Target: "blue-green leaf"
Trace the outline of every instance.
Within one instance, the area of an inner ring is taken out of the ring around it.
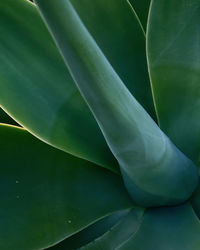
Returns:
[[[132,210],[117,223],[108,231],[100,237],[98,238],[94,241],[80,249],[94,250],[92,249],[99,250],[112,250],[117,249],[118,246],[122,244],[129,239],[132,235],[136,233],[141,224],[143,219],[144,209],[137,209],[139,210],[133,209],[135,210]]]
[[[142,222],[136,233],[126,242],[117,248],[115,249],[122,250],[134,250],[132,249],[141,250],[192,250],[199,250],[200,242],[200,223],[193,210],[190,204],[186,204],[177,207],[167,208],[163,208],[149,209],[145,214]]]
[[[124,210],[126,211],[122,211],[114,213],[100,220],[79,232],[64,240],[54,246],[53,246],[47,249],[56,250],[70,250],[77,249],[85,245],[99,237],[109,230],[116,224],[128,213],[129,213],[129,210]],[[134,209],[134,211],[138,211],[136,210]]]
[[[89,0],[70,0],[81,19],[84,24],[102,51],[124,83],[129,90],[139,102],[156,121],[156,118],[150,84],[148,75],[145,45],[145,36],[134,12],[127,2],[126,0],[97,0],[93,1]],[[142,1],[140,0],[136,2]]]
[[[0,1],[0,103],[7,112],[32,133],[46,142],[58,148],[68,152],[76,156],[89,160],[114,171],[118,171],[118,165],[106,144],[95,120],[91,114],[87,106],[77,90],[71,77],[63,62],[53,41],[37,12],[35,5],[25,0],[9,0],[5,1]]]
[[[198,182],[198,176],[197,169],[192,162],[183,155],[170,141],[163,133],[152,119],[131,94],[121,80],[96,43],[81,21],[70,1],[62,0],[58,2],[51,0],[47,1],[43,0],[36,0],[40,11],[50,30],[77,85],[82,95],[85,99],[94,115],[111,150],[118,161],[127,188],[133,199],[139,204],[143,206],[154,206],[178,204],[189,198],[194,190]]]
[[[108,215],[121,210],[125,210],[133,206],[131,201],[124,187],[120,177],[112,172],[96,166],[86,161],[79,159],[45,144],[34,137],[24,130],[16,127],[0,125],[0,156],[1,160],[0,177],[0,188],[1,192],[0,199],[1,203],[0,212],[1,223],[0,224],[0,249],[6,250],[21,249],[19,250],[36,249],[41,249],[49,246],[79,231],[100,219]]]
[[[199,138],[200,132],[199,114],[200,110],[199,100],[200,96],[200,62],[199,57],[200,31],[199,27],[200,23],[200,0],[182,0],[178,1],[170,0],[152,0],[152,5],[150,15],[148,30],[148,50],[149,66],[156,107],[160,126],[163,130],[180,149],[197,164],[200,165],[200,142]]]

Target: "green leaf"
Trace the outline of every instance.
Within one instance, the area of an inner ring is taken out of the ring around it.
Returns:
[[[142,222],[136,233],[126,242],[122,245],[115,249],[122,250],[153,250],[157,249],[162,250],[199,250],[200,242],[200,223],[193,210],[190,204],[186,204],[178,207],[149,209],[145,214],[143,218]]]
[[[190,204],[188,203],[177,207],[167,208],[161,208],[149,209],[145,211],[141,210],[134,210],[124,217],[113,228],[103,235],[81,249],[94,250],[112,250],[116,249],[129,250],[153,250],[157,249],[162,250],[198,250],[200,242],[199,233],[200,235],[200,224]]]
[[[148,14],[151,0],[127,0],[133,7],[136,12],[143,27],[146,32],[147,20]]]
[[[84,229],[76,234],[73,235],[65,240],[64,240],[52,247],[51,247],[47,249],[56,250],[72,250],[77,249],[85,245],[94,240],[102,235],[108,230],[109,230],[122,218],[130,211],[125,211],[127,210],[123,211],[117,212],[111,215],[106,217]]]
[[[135,234],[143,218],[144,209],[143,209],[134,210],[136,209],[132,210],[124,217],[114,226],[108,231],[103,235],[91,243],[80,249],[94,250],[92,249],[99,250],[110,250],[115,249],[124,242],[128,239],[134,234]]]
[[[156,206],[177,204],[184,201],[190,197],[198,182],[198,176],[197,169],[192,162],[188,159],[172,144],[142,107],[130,93],[112,67],[81,21],[70,2],[65,0],[61,0],[58,2],[53,1],[37,0],[38,7],[54,37],[66,63],[81,93],[84,97],[95,117],[100,127],[109,146],[119,163],[125,182],[126,186],[134,201],[143,206]]]
[[[200,94],[200,62],[199,57],[200,31],[199,27],[200,21],[200,2],[197,0],[182,0],[178,1],[170,0],[153,0],[150,15],[148,30],[148,55],[150,72],[159,122],[162,129],[181,150],[197,164],[199,165],[200,147],[200,142],[199,138],[200,130],[199,116],[200,108],[199,102]]]
[[[42,142],[37,139],[24,130],[16,127],[0,125],[0,136],[1,140],[0,147],[1,162],[0,175],[1,204],[0,211],[1,222],[0,225],[0,249],[10,250],[17,249],[23,250],[32,249],[40,249],[51,245],[79,231],[98,220],[113,213],[121,210],[125,210],[133,206],[120,178],[115,174],[81,159],[73,157]]]
[[[11,116],[35,135],[44,141],[56,147],[79,157],[89,160],[114,171],[118,171],[118,165],[116,161],[108,148],[96,122],[84,101],[77,90],[71,77],[53,41],[36,10],[35,5],[25,0],[9,0],[5,1],[0,1],[0,103]]]
[[[122,0],[97,0],[93,1],[89,0],[70,0],[82,21],[106,57],[130,91],[138,101],[155,120],[156,118],[152,96],[148,73],[145,46],[145,37],[140,25],[132,9],[126,1]]]
[[[2,64],[0,64],[0,101],[9,113],[13,116],[30,131],[38,137],[47,142],[61,149],[83,158],[94,162],[117,171],[117,164],[106,145],[101,133],[97,125],[74,85],[72,80],[63,63],[53,43],[51,38],[43,25],[35,9],[34,5],[23,0],[9,0],[0,4],[0,22],[2,23],[0,37],[0,56]],[[127,3],[123,0],[101,1],[85,1],[74,1],[87,26],[95,37],[101,47],[126,84],[130,91],[134,92],[136,97],[155,119],[155,116],[148,77],[146,61],[144,36],[138,23]],[[104,22],[102,22],[102,11],[104,14]],[[18,52],[23,50],[23,54]]]

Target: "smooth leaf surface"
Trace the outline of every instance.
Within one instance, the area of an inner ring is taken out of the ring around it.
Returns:
[[[198,181],[198,175],[196,166],[177,149],[163,133],[147,113],[131,94],[123,83],[110,64],[83,24],[72,5],[69,1],[63,0],[56,2],[52,0],[47,1],[43,0],[36,0],[40,11],[50,30],[76,83],[78,88],[88,104],[96,119],[109,146],[119,163],[122,174],[124,178],[125,184],[134,201],[143,206],[155,206],[179,204],[189,198],[197,185]]]
[[[145,31],[146,31],[147,21],[148,14],[151,1],[152,0],[128,0],[133,7],[138,16],[141,23]]]
[[[124,217],[113,228],[103,235],[81,249],[94,250],[114,250],[118,249],[125,250],[153,250],[157,249],[166,250],[198,250],[200,242],[199,234],[200,232],[200,224],[198,219],[194,212],[190,203],[185,204],[180,206],[168,208],[158,208],[143,210],[134,210]]]
[[[24,0],[9,0],[0,3],[0,20],[1,24],[0,29],[0,56],[2,64],[0,64],[0,102],[8,112],[20,122],[25,127],[34,134],[43,140],[63,150],[75,155],[112,169],[118,170],[117,164],[106,145],[97,125],[84,102],[74,86],[73,82],[56,49],[53,42],[41,21],[33,4],[29,3]],[[124,0],[108,1],[74,1],[87,26],[113,65],[127,85],[154,118],[155,118],[153,104],[148,80],[145,51],[144,36],[138,23],[128,4]],[[104,14],[104,18],[106,25],[102,22],[102,11]],[[23,50],[23,54],[18,52]],[[94,15],[90,14],[96,11]],[[95,29],[98,25],[99,29]]]
[[[121,219],[128,213],[129,213],[129,210],[127,210],[123,211],[117,212],[100,220],[79,232],[64,240],[52,247],[51,247],[47,249],[54,250],[72,250],[77,249],[85,245],[99,237],[109,230]]]
[[[148,73],[147,66],[145,44],[145,37],[141,27],[132,9],[126,1],[122,0],[97,0],[93,1],[89,0],[70,0],[75,9],[86,27],[115,70],[123,81],[126,86],[138,101],[154,119],[156,119]]]
[[[73,157],[42,142],[35,138],[23,129],[4,125],[0,125],[0,154],[1,158],[0,179],[1,200],[0,215],[1,220],[0,229],[0,249],[9,250],[18,249],[22,250],[33,249],[39,249],[47,247],[65,238],[104,217],[112,213],[132,207],[132,203],[124,187],[120,177],[117,175],[94,165],[86,161]]]
[[[199,114],[200,110],[200,104],[199,100],[200,96],[200,61],[199,57],[200,41],[200,2],[197,0],[182,0],[178,1],[170,0],[153,0],[150,15],[148,31],[148,53],[150,72],[159,122],[162,129],[181,150],[197,164],[199,165],[200,147],[200,142],[199,138],[200,132]]]
[[[199,250],[200,242],[200,223],[193,210],[189,203],[184,205],[176,207],[166,208],[160,208],[150,209],[145,213],[141,224],[136,233],[125,243],[117,248],[115,249],[122,250],[153,250],[157,249],[162,250]]]
[[[89,250],[114,250],[125,241],[131,237],[137,230],[141,223],[143,218],[144,209],[142,209],[134,210],[136,209],[132,210],[124,217],[114,226],[108,231],[100,237],[98,238],[94,241],[84,247],[80,248],[82,249]]]
[[[106,144],[104,139],[96,123],[87,106],[77,90],[69,73],[55,46],[34,5],[28,1],[22,0],[9,0],[0,2],[0,103],[9,114],[35,135],[48,143],[77,156],[99,164],[100,165],[118,171],[118,165]]]

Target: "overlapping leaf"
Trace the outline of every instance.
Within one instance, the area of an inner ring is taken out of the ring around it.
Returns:
[[[126,215],[131,210],[124,210],[126,211],[122,211],[114,213],[113,214],[102,219],[93,224],[79,232],[64,240],[53,246],[47,249],[56,250],[64,250],[68,249],[69,250],[74,249],[72,250],[77,249],[91,242],[102,235],[106,232],[108,231]],[[135,208],[134,211],[135,216],[137,215],[137,211]]]
[[[0,125],[0,154],[1,158],[0,179],[1,200],[0,215],[1,220],[0,229],[0,248],[5,250],[18,249],[22,250],[33,249],[40,249],[55,243],[72,234],[80,230],[99,219],[114,212],[132,207],[132,204],[119,176],[107,170],[97,167],[86,161],[71,156],[63,152],[45,144],[32,136],[24,130],[14,127],[4,125]]]
[[[43,0],[36,0],[40,11],[56,42],[64,59],[66,64],[71,72],[78,88],[88,104],[96,119],[110,148],[118,161],[127,189],[135,201],[142,206],[154,206],[178,204],[189,198],[198,182],[198,177],[197,170],[193,163],[188,159],[172,144],[142,107],[131,94],[121,80],[83,24],[70,1],[61,0],[57,2],[50,0],[47,2]]]
[[[97,0],[93,1],[89,0],[70,0],[81,19],[96,42],[113,67],[130,91],[138,101],[154,119],[156,119],[148,74],[146,58],[145,43],[145,37],[136,17],[135,14],[127,2],[122,0]]]
[[[119,221],[121,214],[128,213],[126,209],[133,206],[124,188],[120,177],[89,162],[71,156],[39,141],[22,129],[0,125],[1,179],[0,185],[2,189],[0,215],[1,219],[0,232],[0,248],[7,250],[18,249],[32,249],[45,248],[67,237],[62,243],[51,249],[74,249],[88,243],[83,249],[108,250],[114,249],[131,250],[135,249],[140,250],[170,249],[177,250],[199,250],[200,240],[200,223],[192,208],[190,203],[174,207],[147,209],[133,209]],[[187,118],[189,114],[189,100],[193,108],[198,105],[197,99],[198,93],[193,93],[185,99],[179,82],[174,81],[183,73],[183,68],[189,68],[187,79],[180,78],[188,91],[189,89],[187,80],[193,85],[192,92],[197,92],[198,70],[198,56],[195,56],[194,41],[185,36],[187,30],[192,27],[191,38],[197,38],[197,27],[190,24],[198,20],[199,8],[199,1],[181,1],[181,7],[172,1],[154,0],[151,13],[157,12],[155,19],[151,17],[149,32],[158,28],[162,44],[156,39],[154,48],[154,34],[149,35],[149,50],[150,66],[156,104],[162,107],[157,111],[161,126],[187,155],[198,163],[199,144],[195,137],[190,138],[189,127],[183,124],[183,108],[185,108]],[[19,76],[20,68],[22,72],[22,63],[16,62],[17,48],[14,57],[5,43],[0,43],[4,50],[3,57],[9,69],[0,64],[0,89],[3,85],[7,93],[1,93],[6,106],[25,123],[34,122],[34,117],[43,122],[43,131],[39,129],[42,138],[48,120],[45,112],[34,110],[34,106],[41,107],[46,101],[46,107],[51,103],[57,105],[56,101],[62,91],[66,91],[64,82],[58,92],[53,82],[56,78],[54,74],[59,71],[66,74],[59,82],[66,77],[69,88],[75,91],[75,96],[69,101],[61,109],[65,116],[75,114],[75,118],[68,116],[67,129],[59,135],[61,141],[52,140],[47,127],[47,141],[67,151],[105,166],[112,168],[115,164],[109,154],[99,130],[82,99],[73,86],[73,80],[64,72],[65,68],[52,41],[46,32],[40,21],[37,21],[43,29],[45,36],[49,38],[48,50],[44,50],[47,57],[42,64],[37,64],[36,71],[31,71],[33,76],[35,72],[48,73],[47,67],[51,67],[52,79],[45,88],[46,80],[32,85],[26,78],[30,73],[29,69],[25,71],[26,75]],[[101,42],[101,33],[105,24],[96,16],[92,18],[87,14],[99,8],[99,14],[103,13],[103,5],[109,7],[111,3],[92,2],[85,0],[81,1],[71,0],[77,11],[107,57],[111,56],[111,63],[116,70],[119,58],[108,47],[112,44]],[[82,151],[83,144],[87,145],[82,134],[78,137],[78,132],[74,133],[69,141],[63,143],[61,135],[69,136],[69,120],[72,127],[79,119],[82,113],[86,125],[90,124],[94,133],[102,143],[102,147],[98,147],[99,152],[92,151],[90,142],[86,151]],[[39,19],[33,6],[20,0],[16,4],[23,11],[28,10],[26,17],[29,21],[28,14]],[[147,143],[151,142],[151,153],[158,152],[157,147],[161,150],[162,146],[153,147],[151,133],[147,133],[150,122],[140,129],[146,133]],[[169,15],[169,20],[166,27],[159,12],[173,14],[172,7],[177,11],[178,23],[176,28],[173,15]],[[3,14],[8,13],[14,18],[14,11],[3,2],[0,6],[1,20],[5,20]],[[180,45],[180,38],[185,38],[192,48],[186,55],[186,63],[180,53],[189,47]],[[194,195],[192,202],[195,212],[199,217],[199,188]],[[111,25],[119,14],[117,7],[110,16],[105,14],[105,22]],[[198,111],[192,110],[191,122],[196,136],[199,128],[195,123]],[[181,133],[186,133],[186,141],[189,137],[191,145],[195,145],[195,153],[181,140]],[[17,89],[10,83],[19,74],[18,86],[24,87],[22,93],[12,91]],[[60,112],[56,132],[62,128],[66,128],[65,119]],[[119,66],[119,76],[127,83],[126,73],[130,70]],[[44,91],[42,96],[37,97],[36,90],[38,86],[44,90],[52,86],[52,92]],[[188,161],[179,151],[172,146],[170,153],[174,154],[181,159]],[[22,28],[26,38],[22,48],[31,49],[26,45],[30,42],[27,30]],[[20,99],[23,93],[28,93],[26,100],[27,107],[20,106]],[[167,88],[166,97],[168,101],[172,90],[172,105],[161,100],[165,98],[163,88]],[[19,36],[11,28],[13,23],[10,18],[5,27],[11,30],[15,38]],[[33,104],[28,103],[28,97],[35,90],[35,100]],[[80,49],[74,50],[78,53],[82,50],[83,55],[88,56],[84,51],[84,44],[80,41]],[[31,70],[35,60],[33,55],[28,53]],[[174,105],[174,114],[170,116],[166,113]],[[163,26],[169,32],[166,38],[162,32]],[[144,177],[144,184],[150,192],[151,188]],[[44,48],[37,38],[36,43],[41,45],[38,56]],[[174,29],[178,31],[178,25],[183,27],[174,37]],[[139,99],[144,93],[135,89]],[[9,56],[15,59],[13,64],[9,65]],[[94,20],[100,29],[100,33],[95,30]],[[81,72],[84,61],[80,60],[79,68]],[[116,6],[126,7],[121,2],[117,1]],[[87,67],[96,70],[93,64],[88,63]],[[125,121],[128,112],[122,108]],[[108,156],[105,161],[100,161],[103,154]],[[56,107],[53,111],[54,118],[58,114]],[[179,158],[172,162],[172,168],[178,162]],[[117,39],[117,28],[112,40]],[[55,57],[59,65],[52,64]],[[57,93],[56,98],[51,102],[54,97],[53,90]],[[183,18],[189,17],[183,26]],[[124,99],[112,99],[113,103]],[[148,158],[148,152],[140,156]],[[10,89],[5,87],[6,82],[10,84]],[[48,52],[54,51],[53,56],[49,56]],[[136,111],[141,111],[140,106],[136,106]],[[170,60],[167,54],[175,56]],[[123,44],[125,36],[118,44]],[[7,7],[1,12],[2,5]],[[73,148],[68,146],[74,141]],[[175,114],[180,114],[176,121]],[[28,114],[30,109],[34,116]],[[178,128],[182,129],[177,136]],[[176,101],[175,93],[179,93]],[[155,182],[163,181],[155,178]],[[116,51],[121,48],[116,45]],[[114,135],[114,140],[120,139]],[[43,79],[35,76],[36,80]],[[24,83],[19,85],[22,78]],[[48,65],[45,69],[41,65]],[[42,103],[37,106],[37,101]],[[14,0],[8,2],[14,4]],[[176,83],[172,88],[172,82]],[[19,105],[15,110],[15,104]],[[138,163],[136,157],[134,163]],[[103,74],[102,79],[107,77]],[[159,50],[163,45],[164,49]],[[115,131],[112,125],[111,130]]]
[[[178,1],[170,0],[153,0],[150,15],[148,31],[148,55],[150,72],[159,122],[161,127],[179,148],[199,166],[200,146],[200,125],[199,120],[200,104],[199,100],[200,94],[200,62],[199,58],[200,44],[200,31],[199,27],[200,21],[200,2],[197,0],[182,0]]]
[[[99,129],[87,106],[74,85],[73,81],[62,60],[59,54],[34,5],[28,1],[22,0],[9,0],[0,2],[0,100],[0,104],[20,123],[41,139],[55,146],[73,154],[117,171],[117,164],[109,150]]]
[[[151,0],[128,0],[133,7],[137,14],[142,25],[144,29],[145,31],[146,29],[147,24],[147,20],[150,4]]]
[[[127,241],[130,237],[136,233],[141,224],[143,219],[144,209],[139,209],[137,210],[131,211],[117,223],[108,231],[100,237],[98,238],[94,241],[80,249],[84,249],[93,250],[93,249],[98,250],[102,249],[107,250],[112,250],[116,249],[122,244]]]
[[[83,250],[114,250],[118,249],[125,250],[131,250],[135,249],[140,250],[169,250],[198,250],[200,242],[199,233],[200,235],[200,223],[192,208],[190,203],[186,203],[186,204],[175,207],[147,209],[146,211],[140,209],[131,211],[118,222],[108,231],[90,243],[82,247]],[[73,250],[75,248],[65,245],[66,249]],[[60,249],[55,246],[54,250]]]
[[[199,250],[200,240],[200,223],[193,210],[190,204],[185,204],[177,207],[165,208],[149,209],[145,214],[143,218],[142,222],[136,233],[126,242],[117,248],[115,249],[127,250],[131,250],[135,249],[140,250],[153,250],[157,249],[162,250]]]
[[[36,10],[34,5],[24,0],[9,0],[0,2],[0,51],[0,102],[9,113],[31,132],[45,141],[63,150],[75,155],[99,164],[103,166],[117,171],[117,164],[109,150],[95,121],[74,85],[72,80],[52,40],[42,22]],[[153,107],[151,93],[148,81],[145,53],[144,37],[136,18],[127,3],[121,0],[113,1],[87,1],[84,2],[73,1],[79,11],[91,32],[111,62],[130,89],[142,103],[151,115],[155,117]],[[92,10],[98,10],[99,15],[91,16]],[[102,22],[102,13],[104,13],[104,18],[106,25]],[[99,30],[93,30],[98,24]],[[120,19],[116,22],[117,15]]]

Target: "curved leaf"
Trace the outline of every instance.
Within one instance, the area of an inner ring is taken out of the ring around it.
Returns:
[[[136,233],[125,243],[117,248],[115,249],[126,250],[131,250],[135,249],[140,250],[153,250],[157,249],[164,250],[199,250],[200,242],[200,223],[198,219],[194,213],[192,208],[190,204],[186,204],[181,206],[168,208],[163,208],[149,209],[145,214],[142,222]]]
[[[9,113],[18,120],[21,124],[38,137],[47,142],[63,150],[75,155],[94,162],[117,171],[117,164],[112,155],[107,147],[94,119],[88,111],[88,109],[73,84],[73,82],[62,61],[48,33],[44,27],[35,9],[34,5],[24,0],[9,0],[0,4],[0,21],[2,25],[0,27],[0,53],[2,65],[0,63],[0,102]],[[107,56],[129,88],[154,118],[155,118],[153,105],[147,71],[145,51],[144,37],[137,21],[126,2],[122,0],[102,1],[74,1],[85,22]],[[104,18],[106,25],[102,22],[102,11],[104,14]],[[90,15],[97,9],[96,15]],[[18,52],[23,50],[23,54]],[[99,29],[95,29],[98,25]],[[81,120],[81,126],[79,126]]]
[[[145,45],[145,37],[137,18],[136,18],[135,14],[127,2],[123,0],[97,0],[93,1],[89,0],[70,0],[82,21],[106,57],[129,90],[139,102],[154,119],[156,118],[147,68]]]
[[[84,101],[74,85],[73,81],[62,60],[56,47],[36,10],[35,5],[25,0],[9,0],[0,2],[0,103],[9,114],[35,135],[48,143],[72,154],[96,163],[102,166],[118,171],[118,165],[106,144],[97,124]]]
[[[125,241],[131,237],[137,230],[143,218],[143,213],[144,213],[143,209],[134,210],[136,209],[132,210],[114,226],[107,232],[102,236],[96,239],[96,240],[82,248],[80,249],[94,250],[92,249],[99,250],[114,250]]]
[[[198,183],[198,175],[196,166],[188,159],[172,144],[142,107],[130,93],[107,60],[102,52],[83,24],[70,2],[65,0],[55,1],[36,0],[42,15],[54,37],[66,63],[69,68],[78,87],[93,113],[100,127],[109,146],[119,163],[121,171],[123,175],[127,189],[135,201],[142,206],[156,206],[178,204],[189,198],[194,190]]]
[[[72,250],[77,249],[87,244],[102,235],[114,225],[121,219],[130,211],[125,211],[127,210],[123,211],[117,212],[100,220],[79,232],[64,240],[52,247],[51,247],[47,249],[56,250]]]
[[[199,57],[200,31],[199,27],[200,21],[200,2],[197,0],[182,0],[178,1],[170,0],[153,0],[150,15],[148,31],[148,54],[150,71],[154,93],[155,100],[160,126],[163,130],[180,149],[197,164],[199,165],[200,155],[200,142],[199,138],[200,130],[199,116],[200,108],[199,102],[200,94],[200,62]]]
[[[147,21],[148,14],[151,1],[152,0],[128,0],[133,7],[137,14],[141,23],[142,24],[145,31],[146,31]]]
[[[0,125],[0,136],[1,140],[0,147],[1,164],[0,173],[0,186],[1,194],[0,198],[1,202],[0,213],[1,220],[0,227],[0,249],[10,250],[15,249],[25,250],[30,249],[40,249],[48,246],[54,244],[100,219],[114,212],[132,207],[132,202],[131,202],[120,178],[115,174],[94,165],[86,161],[73,157],[42,142],[35,138],[23,129],[4,125]]]

